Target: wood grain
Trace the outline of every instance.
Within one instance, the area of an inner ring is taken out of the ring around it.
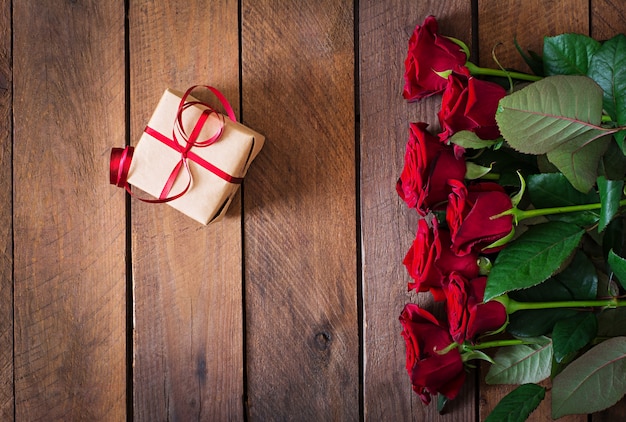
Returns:
[[[132,220],[133,282],[135,294],[134,375],[134,415],[137,420],[235,420],[243,418],[243,362],[240,200],[236,199],[223,221],[204,227],[168,206],[132,202]],[[238,109],[239,76],[238,71],[237,2],[215,2],[209,5],[202,1],[168,2],[137,1],[131,3],[130,12],[131,137],[133,144],[137,141],[165,88],[184,90],[195,83],[213,85],[224,93],[234,107]]]
[[[355,165],[354,40],[353,1],[324,0],[315,2],[256,0],[242,2],[242,45],[243,117],[245,122],[267,136],[266,145],[248,174],[245,184],[245,260],[248,408],[250,420],[359,420],[359,338],[357,304]]]
[[[13,360],[13,283],[12,275],[13,261],[12,186],[12,88],[11,1],[3,0],[0,3],[0,179],[4,184],[4,189],[0,190],[0,221],[0,342],[3,346],[0,350],[0,420],[7,421],[12,421],[14,417]]]
[[[365,360],[364,379],[364,412],[366,420],[472,420],[474,416],[474,376],[470,375],[459,396],[447,406],[446,416],[437,415],[436,403],[426,407],[412,390],[405,366],[405,346],[398,318],[406,302],[416,302],[427,309],[440,313],[441,307],[434,307],[429,295],[408,294],[406,286],[410,278],[401,262],[414,239],[417,226],[417,214],[408,210],[395,191],[395,183],[401,172],[410,122],[428,122],[434,134],[438,129],[437,113],[441,99],[435,96],[410,105],[402,97],[404,66],[409,39],[415,27],[431,13],[438,19],[441,33],[461,39],[471,45],[472,12],[468,1],[426,1],[418,2],[396,1],[391,2],[361,1],[360,6],[360,88],[361,207],[363,250],[363,285]]]
[[[589,30],[589,17],[588,1],[555,0],[551,1],[538,0],[526,1],[510,0],[505,1],[487,0],[479,0],[478,6],[479,38],[479,60],[482,66],[497,67],[491,58],[491,49],[498,43],[502,43],[497,50],[498,59],[504,67],[520,69],[526,72],[530,71],[521,59],[513,43],[514,38],[526,50],[532,50],[541,54],[544,36],[570,32],[587,34]],[[480,420],[486,418],[502,397],[512,390],[514,386],[488,385],[483,380],[490,366],[483,363],[480,390]],[[551,402],[549,393],[530,417],[530,421],[551,421]],[[571,422],[588,420],[585,415],[571,415],[558,420]],[[569,13],[562,13],[565,9]]]
[[[165,204],[157,205],[132,200],[132,252],[135,301],[134,362],[134,418],[142,421],[171,420],[241,420],[243,416],[243,340],[240,200],[238,195],[224,219],[212,225],[203,226]],[[196,84],[213,85],[225,94],[235,109],[239,110],[238,36],[237,1],[215,2],[196,1],[174,2],[133,1],[129,11],[130,39],[131,137],[133,144],[137,141],[164,90],[169,87],[181,90]]]
[[[495,55],[502,66],[506,68],[529,72],[530,70],[517,51],[514,44],[515,39],[525,52],[530,50],[542,55],[543,36],[551,36],[566,32],[574,32],[587,34],[589,29],[589,0],[547,0],[541,1],[529,0],[478,0],[479,50],[479,61],[481,66],[498,68],[491,55],[495,47]]]
[[[106,178],[110,146],[124,142],[124,2],[73,2],[57,0],[48,2],[22,1],[13,3],[14,222],[15,420],[126,420],[125,290],[125,223],[123,194],[107,185]]]
[[[626,6],[622,0],[591,0],[591,21],[590,36],[598,40],[606,40],[618,34],[626,34]]]

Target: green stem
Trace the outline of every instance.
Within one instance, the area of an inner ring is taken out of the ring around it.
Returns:
[[[542,77],[534,75],[524,73],[508,71],[497,69],[480,67],[468,61],[466,65],[472,75],[498,76],[505,77],[510,77],[516,79],[530,81],[537,81],[542,79]]]
[[[569,206],[537,209],[527,210],[519,210],[513,214],[517,215],[516,216],[518,221],[528,218],[547,215],[581,211],[595,210],[601,208],[601,203],[594,203],[592,204],[584,204]],[[620,207],[626,205],[626,198],[618,203]]]
[[[552,309],[559,308],[591,308],[595,307],[606,308],[614,308],[626,306],[626,301],[615,298],[595,300],[583,300],[561,301],[533,302],[519,302],[509,298],[504,302],[508,314],[511,314],[517,311],[522,310]]]
[[[495,347],[513,346],[516,345],[530,344],[529,342],[519,339],[506,339],[502,340],[496,340],[480,343],[470,346],[463,346],[472,350],[477,350]]]
[[[600,209],[602,204],[600,203],[594,203],[590,204],[584,204],[568,206],[535,209],[525,210],[521,210],[515,207],[489,218],[492,220],[507,215],[513,215],[516,223],[522,220],[535,217],[549,215],[573,212],[582,211],[586,211]],[[619,207],[626,205],[626,199],[624,199],[619,202]]]

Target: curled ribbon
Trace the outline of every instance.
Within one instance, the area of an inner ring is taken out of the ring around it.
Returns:
[[[182,97],[178,107],[171,138],[147,126],[144,132],[180,153],[182,157],[171,172],[158,199],[151,199],[137,198],[145,202],[154,203],[168,202],[181,197],[190,189],[192,181],[192,174],[187,160],[191,160],[229,183],[241,184],[244,179],[232,176],[210,163],[191,151],[192,147],[206,147],[217,141],[222,135],[224,128],[224,116],[205,103],[197,100],[186,101],[190,94],[194,89],[201,87],[208,89],[218,98],[225,110],[230,120],[237,122],[234,111],[223,94],[214,87],[202,85],[194,85],[187,90]],[[110,183],[124,188],[133,195],[127,180],[134,149],[131,145],[124,148],[112,148],[110,162]],[[204,108],[189,135],[185,130],[182,117],[185,110],[198,104]],[[215,114],[219,117],[220,123],[217,132],[205,140],[198,140],[201,131],[211,114]],[[171,189],[184,167],[188,176],[188,183],[182,191],[170,197]],[[179,142],[179,136],[184,142]]]

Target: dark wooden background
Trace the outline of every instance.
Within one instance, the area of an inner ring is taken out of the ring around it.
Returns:
[[[512,44],[515,37],[524,48],[540,51],[542,36],[574,30],[601,39],[626,31],[626,4],[619,0],[282,0],[164,1],[0,0],[0,369],[0,419],[4,421],[100,420],[177,421],[297,420],[308,421],[482,421],[509,388],[481,385],[480,370],[473,371],[460,395],[441,417],[434,406],[424,407],[411,389],[406,371],[398,316],[406,301],[417,301],[428,307],[427,298],[406,293],[408,277],[401,261],[414,236],[416,220],[395,194],[394,185],[401,169],[409,121],[436,122],[437,98],[410,105],[402,99],[403,65],[409,35],[429,13],[438,17],[442,32],[470,42],[476,60],[490,67],[492,46],[501,41],[496,53],[504,66],[525,69]],[[166,206],[129,201],[123,191],[107,184],[110,147],[136,142],[165,87],[183,89],[194,84],[212,84],[228,96],[242,122],[267,136],[267,141],[223,222],[204,227]],[[626,418],[624,399],[615,408],[590,416],[593,422]],[[532,420],[550,420],[548,400],[533,415]],[[587,421],[587,416],[562,418],[568,421]]]

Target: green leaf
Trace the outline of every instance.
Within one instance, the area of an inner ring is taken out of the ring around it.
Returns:
[[[594,139],[592,143],[584,137],[579,137],[572,139],[568,143],[564,144],[546,154],[548,160],[558,168],[568,179],[576,189],[582,192],[588,192],[593,186],[598,176],[598,166],[611,141],[611,136],[607,135]]]
[[[570,318],[558,321],[555,325],[552,333],[554,357],[556,361],[560,363],[566,356],[581,349],[592,341],[597,333],[597,318],[595,314],[590,312],[584,312]]]
[[[545,397],[546,388],[535,384],[522,384],[506,395],[495,407],[484,422],[525,422],[529,416],[538,406]]]
[[[448,401],[450,400],[442,394],[438,394],[437,401],[437,410],[439,414],[442,414],[446,405],[447,405]]]
[[[624,180],[607,180],[605,177],[601,176],[597,179],[597,183],[600,194],[601,204],[600,217],[598,231],[602,232],[607,226],[619,210],[621,197],[622,197],[622,191],[624,184]]]
[[[517,337],[534,337],[548,334],[552,331],[555,324],[559,321],[576,315],[578,312],[570,309],[542,309],[538,310],[524,310],[515,312],[509,316],[509,322],[506,327],[507,332]]]
[[[544,208],[570,206],[594,203],[599,203],[599,197],[595,191],[591,191],[585,194],[575,189],[563,174],[559,173],[542,173],[540,174],[531,175],[526,178],[527,184],[527,190],[531,201],[535,208]],[[583,226],[588,226],[594,224],[599,220],[600,216],[598,210],[588,210],[590,211],[572,212],[548,215],[549,219],[569,222]]]
[[[587,414],[599,411],[612,406],[623,397],[626,392],[626,337],[616,337],[605,341],[596,346],[571,363],[560,373],[554,378],[552,386],[552,417],[556,419],[569,414]]]
[[[487,167],[492,167],[492,172],[500,174],[499,184],[503,186],[519,186],[519,178],[516,171],[520,171],[524,175],[538,172],[537,165],[537,157],[530,155],[520,153],[507,146],[506,146],[495,151],[491,148],[483,149],[479,155],[471,160],[475,163]]]
[[[624,245],[626,238],[624,234],[624,221],[622,217],[618,219],[613,219],[608,225],[602,236],[602,250],[604,258],[608,259],[609,251],[612,249],[620,256],[624,254]]]
[[[622,287],[626,289],[626,259],[619,256],[611,249],[608,256],[608,263],[611,269],[619,281]]]
[[[602,89],[591,79],[585,76],[559,75],[544,78],[525,87],[501,99],[496,114],[496,119],[501,132],[507,142],[518,151],[533,154],[543,154],[566,142],[571,138],[586,135],[588,139],[594,139],[605,134],[601,125],[602,107]]]
[[[579,250],[577,250],[571,263],[562,271],[554,275],[554,279],[563,286],[570,292],[572,300],[592,300],[597,297],[598,285],[598,277],[596,268],[591,260],[586,254]],[[543,294],[544,300],[550,295]]]
[[[497,351],[494,357],[494,363],[490,368],[484,380],[489,384],[519,384],[540,382],[550,376],[550,372],[552,359],[552,343],[549,338],[545,337],[536,338],[536,343],[502,347]]]
[[[619,147],[622,152],[623,155],[626,155],[626,143],[625,145],[624,141],[626,138],[626,130],[622,129],[615,133],[614,136],[616,143]]]
[[[560,301],[581,300],[591,300],[595,299],[597,295],[598,279],[595,266],[585,253],[577,249],[573,258],[567,267],[544,282],[530,288],[511,292],[509,296],[516,301],[525,302]]]
[[[450,140],[451,143],[458,145],[464,148],[480,149],[492,146],[502,141],[501,139],[491,140],[484,140],[478,137],[474,132],[465,130],[454,133]]]
[[[544,76],[543,65],[543,61],[541,57],[536,53],[530,50],[527,55],[520,46],[517,41],[517,39],[514,39],[514,44],[516,48],[520,55],[535,75],[540,76]]]
[[[603,89],[603,107],[609,115],[620,126],[626,124],[626,36],[623,34],[619,34],[603,43],[601,47],[596,51],[591,60],[587,74],[591,78]]]
[[[580,34],[574,34],[570,33],[544,38],[543,52],[544,70],[546,75],[586,75],[589,67],[589,64],[594,53],[600,48],[601,44],[597,41],[587,36]]]
[[[516,301],[523,302],[566,301],[577,300],[592,300],[597,297],[598,279],[596,269],[592,261],[582,251],[577,250],[571,262],[567,267],[544,282],[530,288],[511,292],[509,296]],[[510,314],[506,331],[516,336],[529,337],[543,335],[552,332],[556,322],[576,316],[579,312],[569,309],[541,309],[539,310],[521,310]]]
[[[522,152],[532,154],[547,154],[548,158],[570,181],[575,188],[583,192],[588,191],[596,181],[598,164],[608,145],[609,135],[617,130],[601,127],[602,105],[602,89],[592,80],[585,76],[560,75],[547,77],[501,99],[495,116],[501,133],[511,147]]]
[[[617,142],[610,142],[606,152],[602,158],[601,162],[601,166],[599,174],[603,175],[610,180],[618,180],[623,179],[626,175],[626,157]],[[615,137],[621,133],[626,134],[626,131],[621,131],[615,134]]]
[[[484,298],[487,301],[507,292],[531,287],[544,281],[552,275],[572,253],[579,243],[584,231],[575,225],[557,221],[532,226],[516,240],[499,252],[493,267],[488,277]]]
[[[492,168],[490,167],[484,167],[470,161],[466,161],[466,171],[465,178],[468,180],[474,180],[483,177],[487,174],[491,172]]]

